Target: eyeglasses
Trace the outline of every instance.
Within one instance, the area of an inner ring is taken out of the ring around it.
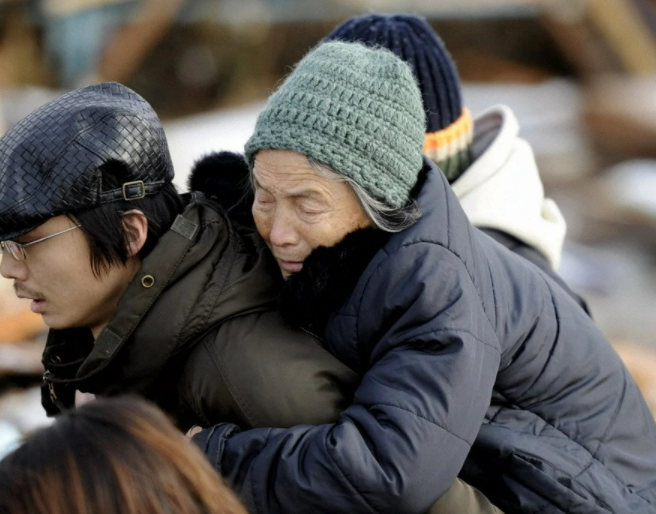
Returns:
[[[0,255],[4,255],[6,253],[10,254],[16,261],[24,261],[27,256],[25,250],[28,247],[40,243],[76,229],[80,227],[80,224],[48,236],[23,244],[10,240],[4,241],[0,241]]]

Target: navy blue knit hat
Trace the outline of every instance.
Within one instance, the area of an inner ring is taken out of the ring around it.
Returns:
[[[423,152],[437,162],[450,180],[457,178],[471,162],[470,146],[473,132],[473,125],[469,111],[463,108],[460,82],[456,68],[444,44],[424,18],[406,15],[386,16],[373,14],[365,16],[351,18],[336,28],[327,36],[325,40],[357,41],[369,46],[379,46],[389,49],[410,65],[420,88],[426,116],[426,130],[427,136]]]
[[[411,66],[420,87],[427,116],[426,132],[435,132],[447,127],[456,121],[462,115],[462,102],[459,78],[454,64],[447,49],[424,18],[405,15],[386,16],[373,14],[349,19],[327,36],[326,40],[359,41],[369,46],[382,46],[392,51]]]

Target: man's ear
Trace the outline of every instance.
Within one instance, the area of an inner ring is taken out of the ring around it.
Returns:
[[[137,256],[145,244],[148,232],[148,220],[142,211],[138,210],[131,210],[123,213],[123,218],[122,222],[127,234],[127,241],[128,245],[127,249],[129,257]]]

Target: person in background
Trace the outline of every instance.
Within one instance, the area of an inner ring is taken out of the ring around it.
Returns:
[[[445,174],[471,223],[514,252],[526,258],[546,273],[571,295],[588,312],[586,302],[573,292],[556,272],[560,261],[567,226],[555,202],[546,197],[531,146],[518,136],[520,128],[516,118],[509,106],[499,105],[491,107],[475,119],[464,104],[457,69],[445,45],[424,18],[410,15],[372,15],[350,18],[335,29],[324,39],[360,42],[369,46],[388,48],[410,66],[419,86],[426,115],[426,132],[423,151]]]
[[[247,514],[245,509],[197,449],[190,444],[158,408],[138,398],[118,398],[95,401],[57,417],[53,425],[35,433],[21,446],[0,462],[0,514]]]

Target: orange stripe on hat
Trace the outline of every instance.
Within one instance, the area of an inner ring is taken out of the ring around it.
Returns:
[[[434,132],[425,134],[423,149],[423,153],[434,161],[438,162],[458,153],[470,144],[473,136],[473,122],[471,114],[467,108],[463,108],[461,116],[453,123],[444,129]]]

